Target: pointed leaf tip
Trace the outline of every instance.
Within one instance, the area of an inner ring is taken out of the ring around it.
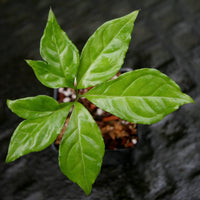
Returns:
[[[6,101],[7,106],[9,107],[10,103],[12,100],[8,99]]]
[[[28,59],[23,60],[30,66],[31,61],[32,60]]]
[[[52,9],[50,8],[48,16],[48,21],[54,21],[52,20],[56,17],[55,16]]]
[[[8,154],[5,161],[5,163],[13,162],[12,161],[12,159],[11,161]]]
[[[134,21],[136,19],[138,15],[140,10],[136,10],[134,11],[127,15],[127,16],[129,15],[133,16],[132,17]]]

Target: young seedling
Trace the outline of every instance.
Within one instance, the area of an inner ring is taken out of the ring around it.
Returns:
[[[43,150],[54,142],[59,134],[72,107],[73,109],[68,125],[59,148],[59,165],[62,172],[70,179],[81,187],[87,195],[91,192],[92,185],[100,171],[105,149],[103,140],[99,129],[93,118],[88,111],[78,100],[83,97],[88,99],[98,107],[123,119],[134,123],[151,124],[163,119],[166,115],[178,109],[181,105],[194,102],[191,97],[181,92],[179,86],[172,80],[158,70],[145,68],[125,73],[121,75],[115,80],[110,80],[119,70],[123,63],[126,52],[127,52],[135,20],[138,14],[137,10],[125,16],[107,22],[100,26],[88,40],[82,51],[80,59],[78,50],[58,24],[52,10],[50,10],[46,27],[40,43],[40,53],[44,61],[27,60],[26,62],[32,67],[36,76],[42,84],[50,88],[69,87],[75,89],[77,96],[74,102],[63,103],[59,104],[53,98],[43,95],[7,101],[8,107],[19,116],[26,119],[19,124],[13,134],[10,143],[6,162],[10,162],[15,160],[20,157],[29,153]],[[79,89],[87,88],[95,85],[89,92],[79,96]]]

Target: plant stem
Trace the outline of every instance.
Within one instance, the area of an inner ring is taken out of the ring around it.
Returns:
[[[76,100],[74,101],[78,101],[79,97],[79,94],[77,86],[75,89],[76,95]]]

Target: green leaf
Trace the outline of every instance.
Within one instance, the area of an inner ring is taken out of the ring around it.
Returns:
[[[33,97],[29,97],[16,100],[7,100],[7,104],[8,106],[12,111],[13,112],[19,116],[25,119],[33,119],[49,115],[59,108],[59,106],[58,102],[54,99],[48,96],[42,95],[38,95],[40,96]]]
[[[65,103],[65,106],[55,111],[51,114],[47,116],[42,117],[35,119],[29,119],[22,122],[19,125],[14,132],[11,139],[9,147],[8,154],[6,160],[6,162],[10,162],[15,160],[21,156],[25,155],[31,152],[34,152],[39,151],[44,149],[54,142],[57,137],[59,134],[63,126],[67,116],[73,104],[71,103]]]
[[[178,109],[181,105],[193,102],[192,98],[187,95],[182,93],[178,85],[172,80],[168,77],[157,70],[144,68],[144,69],[137,70],[125,73],[115,80],[109,81],[92,89],[87,93],[84,96],[93,103],[99,107],[125,120],[136,123],[147,124],[151,124],[156,122],[160,120],[165,116],[170,113]]]
[[[40,47],[40,51],[42,58],[47,62],[39,61],[34,61],[28,60],[27,62],[33,69],[38,79],[46,86],[51,88],[68,87],[74,88],[74,80],[76,76],[79,63],[79,53],[77,49],[73,43],[69,39],[65,32],[62,30],[57,22],[52,10],[49,11],[48,21],[43,35],[41,39]]]
[[[73,111],[65,133],[62,140],[59,150],[59,163],[61,171],[70,179],[77,184],[84,190],[87,195],[91,192],[91,187],[100,171],[101,166],[104,153],[104,144],[102,136],[98,127],[96,123],[88,111],[84,107],[81,103],[76,103]]]
[[[91,36],[84,47],[81,55],[80,64],[77,77],[77,81],[78,85],[77,86],[79,89],[97,85],[111,78],[118,72],[122,65],[131,39],[131,34],[133,29],[134,23],[139,11],[135,11],[123,17],[109,21],[105,23],[97,29],[95,33]]]
[[[68,80],[67,80],[62,71],[55,70],[52,66],[47,64],[46,62],[42,61],[26,60],[27,64],[32,67],[37,78],[41,83],[47,87],[52,88],[67,87],[69,84]],[[71,85],[70,87],[72,88],[75,87]]]

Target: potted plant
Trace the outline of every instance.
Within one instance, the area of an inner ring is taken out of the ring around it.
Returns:
[[[103,166],[107,166],[131,163],[132,162],[131,155],[133,150],[135,146],[138,142],[138,125],[134,123],[126,121],[118,117],[99,108],[95,105],[85,98],[80,98],[79,101],[81,103],[86,107],[97,124],[100,130],[104,140],[105,148],[105,152],[103,160]],[[71,88],[61,88],[57,89],[54,89],[53,97],[60,103],[73,102],[76,98],[75,90]],[[70,112],[64,125],[61,131],[56,140],[52,145],[53,148],[57,153],[61,142],[66,129],[70,118],[71,112]],[[118,78],[122,73],[128,72],[133,70],[130,68],[122,68],[111,80]],[[88,88],[78,90],[80,95],[85,93],[89,91],[92,87]]]
[[[121,68],[131,38],[134,22],[138,14],[137,10],[123,17],[109,21],[99,27],[89,39],[83,49],[80,58],[78,50],[58,24],[52,10],[50,10],[47,24],[42,37],[40,47],[40,52],[44,61],[25,60],[33,69],[36,76],[42,84],[48,87],[53,88],[69,87],[75,90],[76,96],[74,102],[67,102],[59,104],[57,101],[50,97],[43,95],[7,101],[8,107],[15,113],[24,119],[15,130],[12,136],[10,143],[6,162],[11,162],[28,153],[42,150],[52,144],[60,133],[68,115],[71,109],[73,110],[59,148],[59,165],[62,172],[70,179],[81,187],[87,195],[91,192],[92,185],[100,171],[105,149],[101,133],[97,125],[87,109],[79,102],[81,98],[86,98],[100,108],[124,120],[140,124],[151,124],[160,120],[168,114],[178,109],[181,105],[193,102],[192,98],[182,92],[176,83],[158,70],[145,68],[121,74],[117,79],[110,80]],[[90,87],[94,88],[83,94],[79,94],[79,90]]]

